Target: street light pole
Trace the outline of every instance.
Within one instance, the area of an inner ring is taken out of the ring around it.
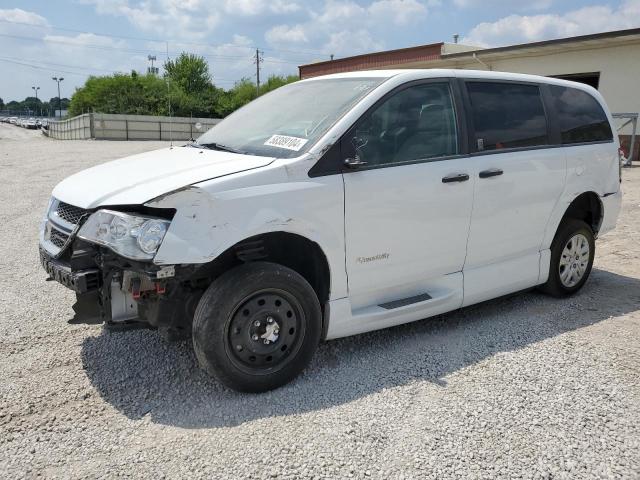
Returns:
[[[38,87],[32,86],[32,89],[35,91],[36,105],[38,104],[37,99],[38,101],[38,90],[40,89],[39,85]],[[42,113],[41,111],[40,113]]]
[[[60,86],[60,82],[64,80],[64,78],[63,77],[57,78],[59,77],[52,77],[53,80],[57,82],[58,88],[58,105],[59,115],[61,119],[61,105]]]

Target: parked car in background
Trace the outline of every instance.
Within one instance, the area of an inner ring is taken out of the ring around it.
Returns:
[[[243,391],[265,391],[289,382],[308,364],[321,340],[343,337],[429,317],[535,286],[556,297],[574,294],[586,283],[593,265],[596,238],[614,228],[621,205],[619,143],[613,133],[612,118],[600,94],[589,86],[556,79],[505,73],[455,70],[401,70],[397,71],[364,71],[314,78],[287,85],[261,97],[226,118],[192,144],[150,152],[94,167],[67,178],[55,187],[40,232],[40,261],[50,276],[77,292],[76,314],[103,320],[107,326],[145,325],[175,334],[190,334],[200,366],[232,388]]]

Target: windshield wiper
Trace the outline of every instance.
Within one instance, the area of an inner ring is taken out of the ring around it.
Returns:
[[[215,150],[230,152],[231,153],[244,154],[245,152],[238,150],[228,146],[217,143],[211,143],[199,144],[195,143],[191,145],[197,147],[202,147]]]

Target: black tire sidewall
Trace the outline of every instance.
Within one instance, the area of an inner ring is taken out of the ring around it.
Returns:
[[[558,297],[572,295],[581,289],[588,279],[592,268],[595,255],[595,240],[593,232],[586,222],[579,220],[571,219],[564,222],[558,231],[552,244],[549,278],[543,287],[546,292]],[[568,287],[563,284],[560,278],[559,269],[559,265],[562,252],[566,244],[570,238],[579,233],[583,234],[586,237],[589,244],[589,259],[587,268],[582,278],[577,284],[572,287]]]
[[[223,274],[212,283],[202,297],[196,310],[193,323],[193,343],[196,356],[201,367],[229,387],[235,390],[247,392],[260,392],[270,390],[289,382],[299,374],[310,361],[319,343],[322,331],[320,306],[315,291],[303,277],[289,268],[269,262],[252,262],[234,268]],[[285,365],[278,370],[266,373],[249,373],[239,368],[230,357],[228,341],[228,327],[232,314],[246,298],[265,288],[281,289],[297,299],[300,305],[304,319],[304,336],[299,348]]]

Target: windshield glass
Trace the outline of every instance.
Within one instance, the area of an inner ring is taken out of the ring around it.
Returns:
[[[262,96],[233,113],[204,134],[197,140],[197,144],[257,155],[284,158],[296,157],[307,151],[339,118],[368,93],[385,80],[385,78],[341,78],[291,83]]]

